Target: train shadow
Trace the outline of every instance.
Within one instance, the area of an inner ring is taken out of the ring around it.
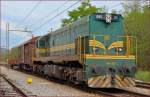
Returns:
[[[117,93],[115,94],[119,93],[123,93],[125,91],[118,88],[93,88],[96,90],[109,93]]]

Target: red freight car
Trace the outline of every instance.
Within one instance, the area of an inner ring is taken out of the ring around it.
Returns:
[[[13,66],[18,66],[18,64],[19,60],[17,59],[11,59],[7,62],[9,63],[11,68],[15,67]]]
[[[33,63],[32,58],[34,58],[35,54],[34,50],[36,45],[35,46],[36,39],[39,37],[33,37],[33,38],[29,40],[15,48],[16,50],[17,48],[17,53],[15,59],[11,59],[11,57],[9,58],[10,62],[9,64],[12,65],[14,65],[11,63],[16,62],[12,60],[16,60],[17,66],[18,64],[20,69],[31,70],[33,69]],[[13,56],[12,58],[14,58]]]
[[[35,37],[27,41],[26,42],[19,46],[19,59],[20,57],[19,61],[20,59],[19,63],[21,63],[19,65],[21,69],[30,70],[34,69],[33,68],[33,63],[32,59],[34,58],[35,54],[35,49],[34,51],[36,44],[35,46],[36,39],[39,37]]]

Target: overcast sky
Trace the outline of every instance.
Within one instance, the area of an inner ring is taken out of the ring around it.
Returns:
[[[67,18],[67,12],[68,10],[72,10],[78,7],[81,3],[81,2],[78,3],[73,6],[60,15],[55,18],[51,21],[48,21],[50,19],[58,14],[76,2],[78,1],[69,1],[63,0],[65,1],[1,1],[1,22],[2,42],[2,46],[6,46],[5,43],[6,27],[6,23],[10,22],[10,29],[23,29],[26,27],[30,30],[35,32],[32,33],[36,36],[43,35],[47,33],[52,27],[54,30],[59,28],[61,24],[61,20],[64,18]],[[124,1],[100,1],[96,0],[98,1],[91,1],[91,4],[96,6],[97,7],[103,7],[105,6],[108,10],[108,12],[112,12],[110,11],[114,9],[117,11],[123,10],[122,9],[121,3]],[[10,47],[14,47],[14,46],[18,45],[24,41],[29,39],[31,38],[30,34],[26,33],[18,32],[10,32]],[[49,22],[48,23],[39,29],[35,31],[33,31],[45,22],[46,21],[47,21]],[[35,11],[34,9],[30,15],[29,13],[33,8],[34,7],[35,9]],[[25,19],[24,19],[27,14],[29,14],[27,18]],[[36,5],[38,6],[35,7],[35,4]]]

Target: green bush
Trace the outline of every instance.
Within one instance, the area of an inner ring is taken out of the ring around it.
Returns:
[[[138,70],[138,72],[136,74],[136,79],[141,80],[146,82],[150,82],[150,71],[146,71]]]

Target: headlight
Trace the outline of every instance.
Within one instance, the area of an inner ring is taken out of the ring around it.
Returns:
[[[119,53],[120,52],[123,51],[123,48],[118,48]]]
[[[111,23],[112,18],[111,15],[112,14],[106,14],[106,23]]]

